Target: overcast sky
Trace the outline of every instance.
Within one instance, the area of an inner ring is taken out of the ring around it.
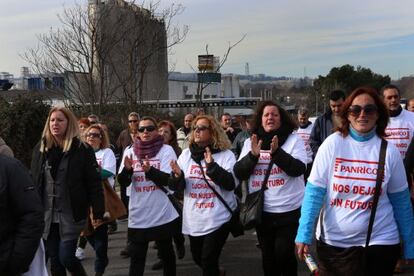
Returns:
[[[246,39],[232,51],[222,72],[244,74],[246,61],[250,66],[250,74],[262,73],[273,76],[285,76],[302,77],[306,71],[307,76],[314,77],[327,74],[332,67],[348,64],[369,67],[375,72],[389,75],[395,79],[401,76],[414,75],[414,0],[351,0],[345,1],[317,0],[183,0],[173,2],[182,4],[185,8],[184,12],[176,18],[176,23],[188,25],[190,30],[185,41],[174,49],[174,55],[170,57],[170,63],[175,65],[175,71],[191,72],[190,64],[197,66],[197,54],[205,54],[205,45],[209,43],[209,52],[219,56],[223,55],[229,42],[235,42],[247,33]],[[74,4],[74,0],[0,0],[0,71],[7,71],[19,77],[20,67],[28,65],[18,56],[37,44],[36,34],[45,33],[52,27],[60,26],[56,15]],[[169,5],[172,1],[160,0],[163,5]]]

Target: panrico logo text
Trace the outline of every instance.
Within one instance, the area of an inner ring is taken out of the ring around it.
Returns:
[[[407,128],[386,128],[385,132],[388,137],[386,137],[387,140],[394,139],[410,139],[410,130]]]
[[[341,158],[337,157],[335,160],[334,171],[334,177],[338,179],[345,179],[363,181],[376,181],[376,176],[378,172],[378,161],[358,160]]]

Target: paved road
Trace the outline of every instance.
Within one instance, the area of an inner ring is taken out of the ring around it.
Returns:
[[[257,237],[250,232],[236,239],[229,237],[222,253],[221,262],[221,266],[226,269],[228,276],[240,276],[263,275],[261,267],[261,257],[260,252],[255,245]],[[125,246],[127,222],[120,222],[118,225],[118,231],[110,236],[109,247],[109,264],[104,275],[111,276],[119,276],[128,275],[129,259],[120,257],[119,252]],[[199,268],[195,265],[190,256],[188,239],[186,239],[186,254],[185,258],[181,260],[177,260],[177,276],[190,276],[201,275]],[[156,260],[156,251],[150,246],[147,256],[145,275],[162,275],[162,271],[152,271],[151,266]],[[86,259],[82,262],[89,275],[94,275],[94,253],[89,244],[86,250]],[[303,262],[299,262],[299,276],[309,275],[309,271]],[[398,275],[414,275],[414,269],[410,268],[406,273]]]

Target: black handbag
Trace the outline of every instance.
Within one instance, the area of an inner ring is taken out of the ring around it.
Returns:
[[[265,176],[264,180],[261,186],[261,189],[252,193],[249,193],[248,188],[248,182],[247,185],[247,195],[244,202],[241,204],[240,213],[240,220],[245,230],[253,229],[262,222],[262,218],[264,199],[264,192],[267,188],[267,183],[273,163],[274,162],[270,161]]]
[[[172,194],[163,186],[156,183],[155,183],[167,196],[171,203],[178,213],[180,217],[182,217],[183,207],[183,203]]]
[[[232,215],[229,223],[230,225],[230,232],[234,238],[243,235],[244,235],[244,231],[243,226],[240,221],[240,211],[239,204],[237,201],[237,206],[235,210],[233,211],[228,204],[224,199],[214,188],[208,181],[205,176],[204,171],[200,162],[196,162],[200,167],[202,174],[204,180],[209,187],[223,204],[225,207],[231,214]]]
[[[323,218],[323,211],[320,216],[321,234],[320,241],[317,241],[317,251],[320,262],[319,267],[321,276],[346,276],[350,275],[361,276],[366,275],[365,267],[366,263],[366,251],[369,245],[371,235],[380,194],[382,181],[384,176],[384,170],[387,141],[382,139],[381,144],[375,190],[374,194],[366,240],[365,247],[359,246],[355,246],[343,249],[339,249],[336,247],[326,244],[323,240],[323,226],[322,222]]]

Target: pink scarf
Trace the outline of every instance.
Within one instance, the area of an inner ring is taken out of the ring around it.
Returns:
[[[163,145],[164,144],[164,140],[162,136],[161,135],[157,135],[153,140],[149,141],[143,141],[139,139],[139,138],[135,140],[133,147],[133,150],[138,159],[145,159],[147,155],[149,159],[155,156],[159,151]]]

